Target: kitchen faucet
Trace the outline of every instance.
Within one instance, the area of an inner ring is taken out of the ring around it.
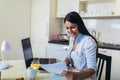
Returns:
[[[96,38],[98,40],[99,40],[100,34],[100,32],[96,32],[96,30],[92,30],[91,35],[92,33],[92,36]]]
[[[93,29],[91,33],[92,35],[92,36],[96,38],[96,31],[94,30]]]
[[[100,34],[102,33],[98,32],[97,35],[97,40],[99,40]]]

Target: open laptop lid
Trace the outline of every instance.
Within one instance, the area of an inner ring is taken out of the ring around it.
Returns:
[[[33,61],[33,56],[31,44],[30,38],[26,38],[21,40],[24,56],[25,61],[26,65],[26,68],[30,66],[32,59]]]

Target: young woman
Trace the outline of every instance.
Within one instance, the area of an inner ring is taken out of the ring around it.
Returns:
[[[67,71],[65,70],[61,73],[69,80],[71,77],[72,79],[73,80],[79,80],[87,78],[91,78],[92,80],[96,80],[96,73],[97,69],[96,62],[96,58],[97,46],[95,38],[92,36],[90,34],[86,28],[82,19],[78,13],[76,12],[72,12],[68,13],[64,19],[64,23],[66,28],[66,30],[70,37],[69,46],[69,50],[67,55],[65,59],[66,64],[68,65],[70,64],[80,72],[69,71],[69,70]]]

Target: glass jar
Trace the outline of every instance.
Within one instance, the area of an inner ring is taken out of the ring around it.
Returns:
[[[33,59],[30,66],[36,69],[39,69],[40,67],[39,59]]]

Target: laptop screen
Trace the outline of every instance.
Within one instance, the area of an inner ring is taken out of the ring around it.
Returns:
[[[24,57],[26,64],[26,68],[30,66],[31,62],[31,61],[33,58],[32,48],[31,45],[30,38],[26,38],[21,40],[22,44],[23,51],[24,55]]]
[[[55,63],[56,61],[56,59],[54,58],[33,58],[33,56],[31,44],[30,38],[26,38],[21,40],[22,44],[23,52],[26,65],[26,68],[30,66],[31,63],[34,59],[34,61],[39,60],[39,63],[42,64],[46,64]],[[41,68],[40,67],[40,69],[41,69]]]

